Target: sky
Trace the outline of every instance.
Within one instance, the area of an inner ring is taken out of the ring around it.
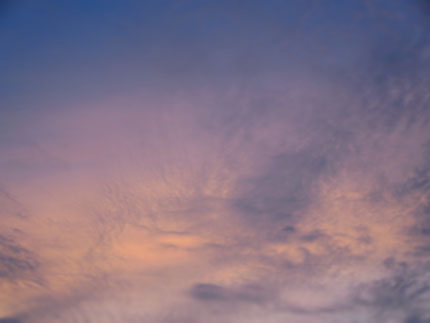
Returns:
[[[0,0],[0,323],[114,323],[382,323],[430,323],[430,2],[426,0],[143,0],[39,0]]]

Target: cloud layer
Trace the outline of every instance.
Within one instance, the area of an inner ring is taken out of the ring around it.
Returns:
[[[424,2],[359,1],[355,4],[293,0],[289,1],[190,1],[106,2],[58,4],[21,2],[0,6],[0,37],[8,47],[0,56],[6,77],[0,83],[0,322],[153,322],[157,323],[238,322],[289,322],[430,323],[430,131],[430,99],[428,17]]]

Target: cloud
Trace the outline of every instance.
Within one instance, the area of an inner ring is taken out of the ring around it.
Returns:
[[[28,322],[221,322],[361,322],[426,322],[429,318],[429,241],[430,151],[427,41],[421,34],[425,27],[407,3],[388,4],[386,0],[359,3],[319,6],[316,1],[293,1],[279,2],[155,3],[91,4],[83,11],[80,4],[50,8],[39,14],[17,6],[19,28],[10,28],[10,39],[22,39],[23,49],[8,50],[7,69],[8,89],[1,113],[0,174],[3,188],[0,192],[0,217],[4,221],[0,233],[0,315]],[[42,26],[28,34],[27,14]],[[24,52],[32,53],[31,63]],[[38,51],[30,51],[36,42]]]
[[[255,285],[248,285],[240,286],[235,288],[229,287],[223,287],[215,284],[201,283],[197,283],[192,287],[190,291],[190,295],[195,299],[204,302],[220,301],[223,302],[246,302],[264,304],[268,300],[268,296],[271,296],[273,299],[273,295],[268,295],[268,291],[261,286]]]
[[[429,323],[430,321],[430,319],[427,319],[423,318],[419,315],[413,315],[409,317],[403,322],[406,323]]]
[[[428,274],[428,264],[418,265],[414,263],[410,264],[403,262],[398,263],[393,259],[387,259],[384,264],[390,269],[391,274],[383,278],[370,283],[366,283],[358,287],[356,296],[353,299],[354,305],[363,306],[373,312],[374,320],[385,319],[405,317],[403,322],[425,322],[424,318],[430,315],[427,305],[430,298],[430,286]]]
[[[30,277],[34,277],[39,266],[39,262],[34,254],[29,250],[21,246],[11,237],[0,235],[0,278],[6,281],[13,280],[18,280]]]
[[[283,220],[292,217],[294,213],[306,207],[310,201],[312,184],[318,179],[319,175],[323,170],[326,163],[324,157],[312,156],[312,152],[300,152],[298,153],[282,154],[273,158],[262,174],[253,178],[245,178],[240,181],[238,190],[243,192],[232,204],[246,217],[249,217],[252,222],[256,223],[263,221]]]
[[[20,319],[16,318],[0,318],[0,323],[21,323],[22,321]]]

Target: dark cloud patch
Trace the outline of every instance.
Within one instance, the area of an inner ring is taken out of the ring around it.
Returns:
[[[415,249],[417,257],[428,257],[430,254],[430,188],[430,169],[427,165],[422,167],[418,167],[415,171],[413,175],[404,182],[396,186],[395,191],[395,197],[407,199],[416,196],[421,196],[414,205],[412,214],[415,218],[415,222],[408,230],[410,236],[415,240],[418,245]],[[424,162],[427,164],[429,160],[428,155]]]
[[[419,315],[414,315],[407,317],[404,322],[405,323],[430,323],[430,318],[425,319]]]
[[[405,322],[428,322],[425,318],[430,317],[430,310],[427,305],[430,303],[430,282],[428,274],[429,270],[429,264],[420,265],[414,264],[411,265],[404,262],[398,262],[391,258],[384,261],[384,265],[392,270],[393,274],[385,278],[364,285],[359,288],[356,296],[353,301],[354,305],[363,306],[373,310],[375,316],[391,315],[389,313],[400,313],[406,317]]]
[[[35,270],[36,267],[34,263],[30,260],[17,258],[18,257],[4,255],[0,255],[0,277],[6,278],[10,278],[11,276],[15,276],[18,272],[23,271],[31,271]]]
[[[39,266],[39,262],[36,258],[32,252],[21,246],[12,238],[5,236],[0,235],[0,279],[4,279],[11,280],[17,279],[25,277],[29,274],[33,276],[37,270]]]
[[[321,315],[328,314],[345,313],[354,307],[346,301],[344,302],[331,305],[327,306],[321,306],[310,308],[312,307],[293,305],[295,304],[282,304],[282,310],[291,313],[302,315],[315,315],[319,316]]]
[[[420,245],[415,248],[415,252],[414,255],[418,257],[426,257],[430,256],[430,243],[427,245]]]
[[[430,194],[430,167],[425,166],[416,169],[411,177],[410,177],[403,183],[401,183],[397,186],[395,191],[398,196],[402,196],[410,194],[414,192],[421,192],[425,193]]]
[[[0,323],[21,323],[24,322],[20,319],[11,317],[7,317],[5,318],[0,318]]]
[[[300,237],[302,241],[307,242],[312,242],[317,240],[323,237],[324,237],[324,235],[321,231],[317,230],[315,230],[311,232],[303,235]]]
[[[290,233],[292,233],[296,232],[296,230],[294,226],[290,226],[289,225],[285,226],[282,230],[282,231]]]
[[[274,297],[274,294],[267,289],[259,285],[245,285],[234,287],[226,287],[214,284],[204,283],[200,283],[193,285],[190,291],[191,297],[202,302],[236,302],[253,303],[262,304]]]
[[[201,283],[193,286],[191,290],[191,296],[196,299],[203,301],[209,301],[220,300],[224,301],[228,300],[229,296],[229,292],[222,287],[214,284],[207,284]]]
[[[239,184],[240,197],[233,201],[233,205],[243,216],[251,221],[278,221],[291,218],[297,211],[301,210],[307,206],[311,199],[312,193],[312,186],[327,167],[327,160],[324,156],[316,155],[309,151],[294,153],[284,153],[277,156],[272,159],[267,167],[261,174],[254,177],[241,180]]]
[[[430,235],[430,228],[422,228],[421,231],[422,234],[428,236],[426,235]]]
[[[370,289],[372,293],[370,297],[371,298],[361,297],[357,300],[362,304],[382,308],[380,309],[403,308],[408,306],[418,298],[429,293],[430,291],[430,284],[419,284],[410,277],[397,276],[392,278],[384,279],[375,283]]]

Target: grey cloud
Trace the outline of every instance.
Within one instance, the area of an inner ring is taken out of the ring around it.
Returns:
[[[22,323],[22,320],[21,320],[17,318],[8,317],[10,318],[5,317],[7,318],[0,318],[0,323]]]
[[[416,195],[422,196],[421,201],[415,204],[413,210],[413,215],[415,218],[415,222],[408,232],[418,244],[416,248],[416,256],[425,258],[429,256],[430,246],[430,242],[429,238],[430,234],[430,203],[425,201],[430,200],[430,169],[427,165],[430,158],[430,154],[427,153],[424,162],[426,165],[417,168],[409,178],[394,187],[395,196],[399,198],[407,198]]]
[[[284,231],[293,233],[297,231],[296,230],[294,226],[290,226],[289,225],[285,226],[282,230]]]
[[[327,315],[332,318],[338,315],[344,315],[347,317],[354,317],[364,310],[366,314],[366,319],[362,322],[373,323],[382,322],[392,320],[407,323],[425,323],[430,322],[430,309],[427,307],[430,300],[430,282],[428,274],[428,263],[418,267],[416,264],[399,263],[394,259],[387,259],[384,263],[385,267],[392,272],[384,278],[371,282],[364,283],[351,290],[351,294],[342,300],[338,300],[334,303],[330,305],[313,307],[309,306],[299,306],[292,303],[287,303],[280,305],[281,310],[291,313],[297,314],[304,317],[308,317],[307,323],[311,321],[313,317],[321,317]]]
[[[21,258],[16,258],[18,257],[0,254],[0,277],[10,279],[16,277],[19,272],[23,272],[34,271],[37,267],[33,261]]]
[[[414,255],[418,257],[426,257],[430,256],[430,243],[426,245],[420,245],[415,248],[415,252]]]
[[[356,296],[352,298],[352,303],[359,306],[363,306],[373,311],[375,318],[380,317],[389,317],[393,315],[404,315],[405,322],[427,322],[424,317],[430,317],[430,310],[427,306],[430,300],[430,280],[428,274],[429,264],[419,265],[414,264],[410,265],[403,262],[399,263],[392,259],[386,259],[385,266],[392,269],[392,275],[374,282],[365,284],[358,289]]]
[[[0,279],[4,279],[11,280],[23,278],[27,277],[29,273],[32,277],[36,277],[35,273],[39,266],[39,262],[33,253],[25,248],[21,246],[12,238],[0,234]]]
[[[223,287],[213,284],[207,284],[201,283],[193,286],[190,292],[192,297],[199,300],[206,301],[221,300],[225,301],[229,298],[229,294],[227,290],[226,291]]]
[[[422,234],[425,235],[430,235],[430,228],[422,228],[421,231]]]
[[[268,289],[258,285],[243,285],[235,287],[226,287],[214,284],[204,283],[199,283],[192,286],[190,293],[191,297],[202,302],[212,302],[216,301],[234,303],[234,302],[253,303],[262,304],[271,299],[273,300],[276,296]]]
[[[296,212],[306,207],[311,200],[312,194],[312,186],[326,167],[326,159],[321,156],[316,156],[311,152],[288,153],[282,154],[273,158],[263,173],[254,177],[241,180],[238,186],[240,197],[233,201],[233,206],[246,218],[257,223],[265,221],[278,221],[292,218]]]
[[[420,152],[424,155],[423,160],[423,165],[419,164],[413,171],[411,175],[403,182],[398,184],[395,188],[395,193],[399,196],[407,195],[416,192],[422,192],[430,195],[430,167],[428,166],[430,161],[430,150],[429,148],[430,138],[428,138],[427,145],[420,147],[422,151]]]
[[[325,236],[322,232],[318,230],[315,230],[311,232],[303,235],[300,237],[302,241],[308,242],[312,242],[321,238]]]
[[[405,323],[430,323],[430,318],[424,318],[420,316],[422,315],[413,315],[408,317],[407,317],[404,322]]]
[[[378,307],[382,309],[388,309],[393,308],[406,307],[420,297],[429,293],[430,291],[430,286],[426,284],[419,285],[410,278],[400,277],[395,277],[390,279],[386,279],[376,282],[371,288],[373,295],[371,299],[359,298],[358,301],[363,304]]]

